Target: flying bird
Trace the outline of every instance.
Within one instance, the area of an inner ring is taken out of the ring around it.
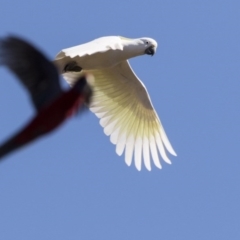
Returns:
[[[116,145],[116,153],[121,156],[125,150],[125,163],[130,166],[133,158],[137,169],[141,171],[142,161],[147,169],[151,171],[151,158],[158,169],[162,167],[159,158],[159,153],[164,161],[171,164],[165,150],[176,156],[176,154],[171,145],[164,130],[160,120],[154,108],[146,88],[142,82],[133,71],[129,63],[128,59],[143,55],[154,55],[157,48],[157,42],[150,38],[143,38],[133,39],[117,36],[108,36],[99,38],[84,44],[64,49],[57,54],[54,62],[65,79],[71,85],[75,84],[75,79],[83,74],[92,73],[94,77],[93,94],[90,110],[100,119],[100,124],[104,129],[104,133],[110,137],[110,141]]]
[[[82,107],[85,102],[89,103],[90,101],[92,91],[87,83],[87,79],[84,75],[76,79],[72,88],[68,91],[64,92],[60,87],[58,71],[52,62],[47,59],[44,55],[29,43],[17,37],[10,36],[6,38],[0,39],[0,63],[5,66],[16,75],[25,88],[27,89],[30,95],[32,103],[36,111],[36,115],[25,127],[0,146],[0,158],[35,139],[43,135],[52,131],[62,123],[69,117],[78,112],[79,108]]]

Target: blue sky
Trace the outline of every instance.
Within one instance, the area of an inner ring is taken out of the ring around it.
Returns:
[[[239,27],[240,17],[240,2],[232,0],[201,1],[187,0],[157,1],[153,0],[143,1],[92,0],[84,1],[39,1],[35,0],[9,1],[1,0],[1,14],[0,37],[13,33],[31,41],[52,59],[61,49],[80,44],[101,36],[118,35],[135,38],[144,36],[154,38],[158,43],[157,53],[152,57],[144,56],[133,59],[130,62],[134,70],[146,86],[168,136],[179,157],[171,157],[173,165],[163,164],[163,170],[154,169],[150,172],[144,169],[139,173],[134,166],[128,167],[124,162],[124,158],[116,155],[114,146],[104,134],[95,116],[90,112],[84,115],[72,118],[55,132],[8,156],[0,165],[0,239],[9,240],[33,239],[37,240],[108,239],[165,239],[169,240],[240,239],[239,223],[240,219],[240,160],[239,156],[240,140],[240,35]],[[0,67],[1,142],[20,128],[33,116],[34,112],[26,92],[15,78],[5,68]]]

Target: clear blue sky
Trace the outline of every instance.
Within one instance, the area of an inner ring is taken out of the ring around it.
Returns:
[[[171,157],[173,165],[163,164],[163,170],[154,169],[150,172],[145,169],[139,173],[134,166],[128,167],[124,162],[124,158],[116,155],[114,146],[104,134],[95,116],[91,113],[72,118],[52,134],[39,140],[7,157],[0,165],[0,240],[72,240],[79,239],[144,240],[148,239],[185,240],[240,239],[240,159],[239,155],[240,139],[240,0],[204,0],[200,1],[188,0],[162,1],[150,0],[146,1],[134,0],[125,1],[113,0],[64,1],[60,0],[50,1],[29,0],[15,1],[1,0],[1,12],[0,37],[11,33],[24,37],[32,42],[42,50],[52,59],[61,49],[80,44],[101,36],[118,35],[133,38],[146,36],[157,39],[159,46],[154,57],[142,56],[130,61],[134,70],[145,84],[170,140],[179,157]],[[0,73],[1,142],[26,123],[35,114],[26,92],[15,78],[1,66]]]

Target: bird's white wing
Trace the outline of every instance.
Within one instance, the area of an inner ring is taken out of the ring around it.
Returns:
[[[86,43],[76,46],[70,48],[64,49],[60,52],[58,54],[55,59],[56,60],[60,59],[67,56],[68,57],[72,58],[77,57],[81,57],[94,54],[108,51],[109,49],[114,50],[122,50],[123,48],[121,40],[121,38],[117,36],[109,36],[107,37],[102,37]]]
[[[114,67],[110,68],[95,70],[91,71],[95,78],[94,82],[92,104],[91,102],[90,110],[96,114],[96,116],[100,118],[100,124],[104,129],[104,133],[109,136],[112,143],[116,145],[116,153],[121,156],[125,149],[125,161],[127,165],[131,165],[133,156],[136,168],[141,171],[142,159],[143,159],[145,165],[148,170],[151,170],[151,164],[150,159],[152,158],[155,165],[159,168],[161,168],[158,151],[165,162],[171,164],[171,162],[167,156],[165,151],[165,147],[171,154],[176,155],[165,133],[157,114],[154,109],[146,89],[142,82],[136,76],[127,61],[124,61]],[[75,74],[77,73],[64,73],[64,78],[71,84],[72,80],[76,79]],[[82,71],[83,73],[87,71]]]

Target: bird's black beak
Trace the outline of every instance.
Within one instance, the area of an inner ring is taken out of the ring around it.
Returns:
[[[153,56],[155,53],[155,47],[153,46],[148,47],[145,51],[145,54]]]

